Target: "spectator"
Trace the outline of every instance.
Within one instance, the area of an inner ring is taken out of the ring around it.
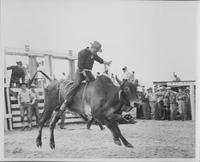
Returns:
[[[190,96],[190,91],[188,87],[185,91],[186,97],[186,103],[185,101],[186,109],[186,120],[191,120],[191,109]]]
[[[31,121],[29,122],[32,122],[32,116],[35,115],[36,119],[36,125],[39,126],[39,114],[38,101],[39,99],[37,94],[35,90],[36,89],[32,87],[31,90],[31,110],[30,119]]]
[[[176,75],[174,71],[173,73],[174,79],[174,81],[182,81],[180,79],[177,75],[177,73]]]
[[[135,81],[135,72],[133,70],[130,76],[130,82],[134,83]]]
[[[176,96],[176,99],[178,103],[178,110],[180,114],[182,121],[186,120],[186,114],[185,105],[186,99],[186,95],[183,91],[181,87],[180,89],[179,87],[178,92]]]
[[[143,115],[143,119],[148,119],[146,120],[150,119],[150,108],[148,98],[146,96],[145,90],[143,85],[142,87],[142,92],[141,96],[142,104]]]
[[[163,103],[164,95],[164,87],[160,87],[156,90],[159,90],[155,93],[157,97],[157,102],[155,114],[155,117],[158,121],[158,119],[164,119],[164,101]]]
[[[18,103],[20,108],[21,118],[22,126],[22,130],[26,129],[25,128],[24,118],[25,112],[26,110],[27,112],[28,126],[30,130],[32,128],[31,117],[31,104],[30,106],[31,98],[31,93],[29,89],[28,90],[25,83],[22,83],[21,85],[21,89],[18,95]]]
[[[22,68],[22,63],[23,62],[20,61],[16,62],[17,64],[18,65],[7,67],[7,70],[12,70],[10,85],[10,87],[20,87],[20,83],[25,82],[25,78],[26,74],[25,70]]]
[[[137,107],[136,118],[141,119],[143,118],[143,114],[142,105],[142,89],[139,85],[139,87],[137,87],[138,94],[139,104],[135,107]]]
[[[168,87],[165,89],[164,98],[163,102],[164,100],[164,120],[170,120],[170,104],[169,93],[170,87]]]
[[[147,92],[147,97],[149,101],[151,112],[151,119],[153,119],[154,121],[155,117],[156,102],[157,99],[155,93],[154,94],[152,88],[150,88],[148,89],[147,90],[148,94]]]
[[[62,79],[67,79],[66,74],[65,72],[62,72]]]
[[[125,81],[130,81],[131,79],[131,74],[128,70],[126,66],[123,68],[122,69],[123,73],[122,76],[122,80]]]
[[[137,88],[139,85],[139,80],[137,79],[135,79],[134,83],[136,86]]]
[[[175,120],[176,119],[177,109],[176,96],[176,92],[171,90],[171,89],[169,86],[167,89],[167,95],[169,96],[170,110],[170,120]]]

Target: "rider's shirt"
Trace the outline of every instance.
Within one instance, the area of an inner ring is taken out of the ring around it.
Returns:
[[[93,68],[94,60],[100,63],[101,65],[104,62],[102,58],[101,58],[96,54],[91,53],[91,52],[88,47],[85,49],[81,50],[78,54],[78,67],[80,72],[85,69],[91,70]]]

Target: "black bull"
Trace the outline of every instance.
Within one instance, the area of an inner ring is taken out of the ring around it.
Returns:
[[[109,78],[105,76],[101,76],[94,81],[89,83],[85,91],[85,100],[84,105],[82,101],[84,88],[82,84],[73,99],[70,106],[67,109],[70,111],[86,116],[90,116],[100,123],[104,123],[110,130],[113,135],[114,144],[121,145],[121,141],[127,147],[133,147],[123,136],[118,126],[118,120],[122,118],[120,114],[122,105],[133,106],[134,102],[137,102],[137,98],[136,91],[137,87],[132,83],[128,82],[124,82],[120,87],[115,86]],[[42,115],[40,120],[39,131],[38,135],[36,139],[36,145],[41,148],[42,143],[41,139],[42,135],[42,129],[46,121],[50,118],[52,114],[55,109],[60,107],[65,98],[66,93],[69,87],[69,81],[64,80],[55,81],[51,82],[49,86],[45,90],[45,94],[44,111]],[[54,132],[55,122],[52,126],[51,122],[50,127],[51,136],[50,134],[50,146],[52,149],[55,148],[54,136]]]

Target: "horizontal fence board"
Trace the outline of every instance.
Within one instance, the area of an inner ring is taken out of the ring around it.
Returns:
[[[15,108],[13,109],[19,108],[19,105],[17,104],[11,104],[11,109],[12,109]],[[44,103],[38,103],[39,108],[40,107],[44,107]]]
[[[20,110],[18,109],[16,110],[15,108],[15,111],[12,111],[12,116],[16,116],[20,115]],[[43,111],[43,108],[39,109],[39,113],[40,115]],[[26,115],[26,112],[25,113]]]
[[[13,123],[17,123],[20,122],[21,124],[21,117],[19,116],[17,117],[13,117]],[[32,118],[32,121],[35,121],[36,119],[36,117],[34,115]],[[24,119],[25,122],[27,122],[27,116],[25,116]]]
[[[16,128],[14,129],[18,128],[22,128],[22,123],[20,122],[18,123],[13,123],[13,128]],[[36,124],[35,120],[33,123],[32,121],[32,126],[35,126]],[[25,122],[25,126],[28,126],[28,122]]]
[[[23,127],[22,126],[20,113],[20,109],[18,103],[17,97],[11,96],[10,95],[11,109],[12,114],[8,115],[5,116],[8,117],[12,117],[12,121],[13,127],[14,129],[19,128]],[[72,124],[75,123],[84,123],[85,121],[78,115],[73,113],[67,112],[65,114],[65,118],[64,123]],[[38,103],[39,115],[40,117],[44,110],[44,89],[42,88],[35,88],[36,93],[37,91],[38,97]],[[36,120],[35,113],[32,118],[32,125],[35,126],[36,124]],[[28,125],[27,120],[27,111],[25,111],[24,122],[25,120],[25,125]],[[19,92],[20,90],[20,88],[9,88],[14,92]],[[61,121],[60,119],[58,123],[62,122]]]
[[[44,89],[42,88],[35,88],[35,91],[38,92],[43,92],[44,94]],[[15,92],[19,92],[21,88],[10,88],[11,90]]]
[[[10,100],[13,101],[17,101],[18,98],[13,96],[10,96]],[[44,100],[44,96],[42,95],[38,95],[38,100]]]

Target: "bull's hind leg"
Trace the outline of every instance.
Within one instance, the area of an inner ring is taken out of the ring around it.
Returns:
[[[51,115],[52,115],[53,109],[47,109],[49,110],[44,110],[44,111],[39,122],[39,130],[38,135],[36,139],[36,143],[37,147],[41,147],[42,146],[42,142],[41,138],[42,134],[42,130],[46,121],[49,119],[50,119]]]
[[[54,132],[55,125],[57,122],[61,117],[65,110],[66,109],[61,109],[63,110],[58,110],[55,114],[50,124],[50,143],[49,144],[51,149],[54,149],[55,147]]]

